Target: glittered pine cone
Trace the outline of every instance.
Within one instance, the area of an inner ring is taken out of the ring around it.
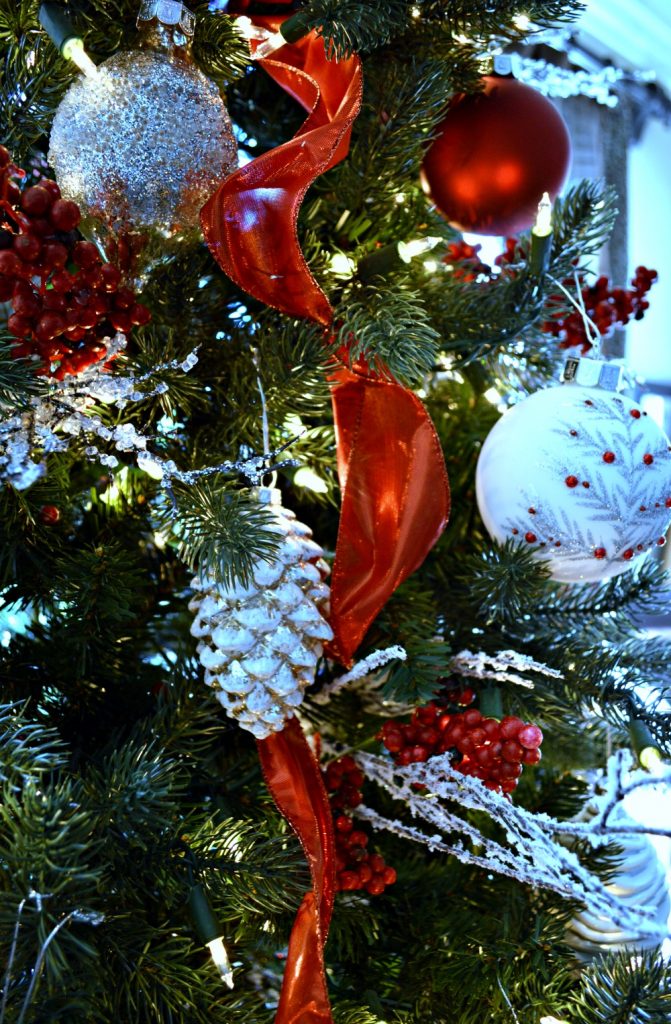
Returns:
[[[205,683],[216,690],[216,696],[229,715],[260,739],[280,730],[302,701],[305,689],[313,682],[316,664],[322,653],[324,643],[332,638],[332,631],[322,614],[328,609],[329,589],[322,579],[328,569],[322,559],[322,550],[311,538],[311,529],[297,521],[294,513],[281,506],[279,489],[259,488],[256,493],[260,501],[268,506],[275,520],[269,529],[281,535],[279,550],[272,561],[259,561],[248,586],[219,584],[209,577],[196,577],[192,584],[195,594],[189,606],[194,615],[191,634],[198,639],[197,653],[205,671]]]

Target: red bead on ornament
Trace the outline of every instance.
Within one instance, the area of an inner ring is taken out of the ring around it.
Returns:
[[[571,152],[569,135],[564,121],[551,102],[534,89],[509,77],[485,76],[483,92],[472,95],[460,95],[453,102],[439,128],[437,137],[426,153],[422,169],[422,185],[445,218],[461,230],[493,235],[509,235],[532,226],[542,194],[547,191],[554,198],[562,187],[568,170]]]

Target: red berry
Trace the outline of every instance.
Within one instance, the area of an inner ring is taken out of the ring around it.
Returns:
[[[385,747],[392,753],[396,753],[403,749],[404,743],[402,735],[399,730],[391,730],[391,729],[383,733],[382,740]]]
[[[73,248],[72,255],[75,263],[80,267],[86,269],[96,266],[102,262],[100,254],[96,245],[89,241],[78,241]]]
[[[457,703],[461,705],[466,706],[473,702],[475,700],[476,694],[474,690],[470,688],[465,688],[457,699]]]
[[[15,313],[10,316],[7,321],[7,325],[8,329],[13,336],[19,338],[27,338],[32,332],[32,321],[28,318]]]
[[[13,244],[13,250],[20,258],[24,262],[29,263],[33,263],[40,257],[42,246],[38,238],[30,234],[22,234],[15,237]]]
[[[43,297],[43,307],[47,310],[62,312],[66,311],[66,301],[64,297],[61,293],[51,290],[45,293]]]
[[[527,724],[518,734],[517,739],[520,745],[527,749],[534,749],[540,747],[543,739],[543,735],[541,729],[537,726],[533,724]]]
[[[68,251],[66,247],[60,243],[56,242],[52,242],[45,245],[43,253],[43,260],[47,266],[54,269],[64,267],[68,258]]]
[[[21,209],[31,216],[39,217],[47,212],[53,204],[53,198],[48,189],[44,188],[40,184],[27,188],[21,197]]]
[[[436,745],[440,736],[439,730],[430,726],[424,726],[418,730],[418,739],[421,744],[427,747],[432,747]]]
[[[515,763],[521,760],[523,749],[519,743],[514,740],[509,740],[502,744],[501,753],[501,757],[506,761]]]
[[[0,252],[0,275],[4,275],[8,277],[15,277],[23,272],[23,264],[15,252],[8,250],[4,250]]]
[[[406,766],[410,764],[414,761],[411,748],[403,748],[396,756],[396,763],[401,766]]]
[[[575,475],[570,475],[565,478],[566,487],[567,486],[570,488],[575,488],[578,484],[578,479]]]
[[[19,314],[24,317],[29,318],[38,316],[42,307],[40,300],[30,291],[27,293],[21,293],[13,299],[13,306],[15,313]]]
[[[47,312],[39,319],[36,329],[36,335],[39,341],[50,341],[65,330],[66,324],[64,317],[56,312]]]
[[[634,555],[634,550],[630,548],[624,551],[622,555],[622,558],[627,561],[631,559]]]
[[[358,873],[350,870],[346,870],[341,872],[338,879],[341,890],[354,890],[360,887],[360,883]]]
[[[0,168],[3,168],[9,165],[11,159],[11,155],[9,151],[2,145],[0,145]]]
[[[40,511],[40,519],[43,524],[48,525],[53,525],[58,522],[61,516],[59,508],[54,505],[43,505]]]
[[[335,827],[338,832],[345,834],[347,834],[351,832],[353,828],[353,821],[348,815],[339,815],[335,820]]]
[[[501,725],[495,718],[485,718],[480,723],[480,727],[484,730],[485,734],[490,741],[501,736]]]
[[[461,720],[469,729],[472,728],[481,721],[482,717],[481,712],[476,709],[470,709],[461,714]]]
[[[365,885],[368,882],[373,878],[373,872],[369,865],[364,863],[358,867],[358,875],[361,883]]]
[[[539,748],[533,749],[525,749],[522,755],[522,762],[525,764],[530,765],[538,763],[541,760],[542,754]]]
[[[383,893],[385,888],[385,883],[383,878],[376,876],[366,883],[365,888],[370,895],[379,895]]]
[[[116,267],[110,264],[104,264],[101,269],[102,278],[105,289],[109,292],[115,292],[119,285],[121,278],[121,273]]]
[[[369,863],[371,867],[375,873],[379,873],[383,871],[386,866],[384,858],[379,854],[372,854],[369,859]]]
[[[60,189],[56,182],[51,179],[43,178],[40,182],[40,187],[48,191],[54,200],[60,198],[61,194]]]
[[[411,748],[413,762],[424,762],[428,759],[430,752],[427,747],[420,745],[416,745]]]
[[[480,746],[474,751],[473,756],[474,760],[481,766],[488,766],[492,764],[495,758],[494,752],[491,746]]]
[[[151,313],[145,306],[139,303],[137,303],[130,309],[131,324],[139,326],[147,324],[151,319]]]
[[[537,540],[537,536],[533,532],[529,531],[525,533],[525,540],[529,543],[535,543]]]
[[[50,211],[50,219],[55,228],[60,231],[67,232],[77,227],[81,219],[81,215],[77,204],[71,201],[60,198],[55,201]]]
[[[0,302],[8,301],[11,297],[14,283],[11,278],[5,277],[0,277]]]
[[[522,720],[513,716],[506,716],[501,720],[500,727],[500,732],[502,737],[507,740],[510,739],[514,739],[517,735],[520,729],[524,727],[524,724]]]
[[[348,844],[351,846],[356,846],[363,847],[367,846],[369,839],[368,835],[364,832],[360,830],[353,830],[348,837]]]

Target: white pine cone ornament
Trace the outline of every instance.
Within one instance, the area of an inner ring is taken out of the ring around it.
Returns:
[[[211,577],[196,577],[191,584],[196,593],[188,606],[195,616],[190,632],[198,639],[197,653],[205,671],[205,683],[217,690],[217,698],[230,716],[260,740],[279,730],[302,702],[305,689],[313,682],[316,665],[326,641],[332,639],[332,631],[323,614],[328,611],[329,589],[322,579],[328,570],[321,547],[313,541],[310,528],[299,522],[293,512],[282,507],[279,489],[257,488],[256,493],[260,502],[269,506],[275,522],[267,528],[283,536],[274,561],[259,560],[248,586],[235,585],[230,587],[216,583]]]
[[[621,835],[614,837],[617,844],[623,851],[620,867],[606,887],[629,909],[645,907],[654,912],[654,920],[647,919],[640,929],[626,929],[607,917],[585,908],[569,923],[565,938],[579,960],[587,964],[598,955],[630,948],[640,951],[656,948],[669,934],[667,925],[671,904],[666,872],[650,839],[644,834],[634,834],[629,836]],[[589,803],[580,818],[587,819],[596,812]]]

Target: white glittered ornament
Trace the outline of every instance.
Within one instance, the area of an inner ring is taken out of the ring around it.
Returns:
[[[67,91],[54,117],[48,155],[63,196],[78,203],[83,217],[83,230],[95,237],[124,270],[136,271],[138,253],[140,268],[148,267],[181,242],[199,238],[199,210],[223,178],[237,167],[237,149],[229,116],[218,89],[193,63],[190,52],[193,18],[180,3],[144,3],[140,21],[141,33],[139,48],[118,53],[100,65],[95,76],[79,77]]]
[[[666,435],[636,403],[607,387],[620,374],[616,367],[590,360],[569,360],[570,382],[537,392],[505,413],[486,438],[478,462],[476,478],[477,505],[488,532],[496,541],[519,540],[548,565],[553,579],[564,582],[601,581],[627,570],[649,551],[665,543],[665,534],[671,522],[671,453]]]
[[[281,536],[279,549],[273,561],[259,561],[247,586],[218,584],[210,578],[195,577],[192,585],[196,593],[188,607],[195,614],[190,633],[198,639],[197,653],[205,672],[205,682],[217,691],[216,696],[229,715],[260,739],[280,730],[302,701],[305,689],[313,682],[316,665],[326,642],[332,639],[332,630],[323,616],[328,607],[329,587],[322,581],[327,569],[322,550],[312,539],[310,529],[296,520],[294,513],[281,506],[279,489],[257,488],[257,497],[272,513],[275,522],[268,528]]]
[[[616,837],[617,844],[622,850],[620,866],[606,887],[626,908],[635,911],[642,906],[653,912],[652,918],[647,918],[640,930],[625,927],[604,916],[587,909],[579,912],[568,925],[565,940],[573,949],[578,959],[588,962],[600,954],[619,951],[625,948],[641,951],[655,948],[669,935],[668,921],[671,910],[671,901],[665,869],[650,839],[644,833]],[[589,803],[580,818],[587,819],[597,812]],[[629,822],[626,811],[619,809],[618,824]]]

